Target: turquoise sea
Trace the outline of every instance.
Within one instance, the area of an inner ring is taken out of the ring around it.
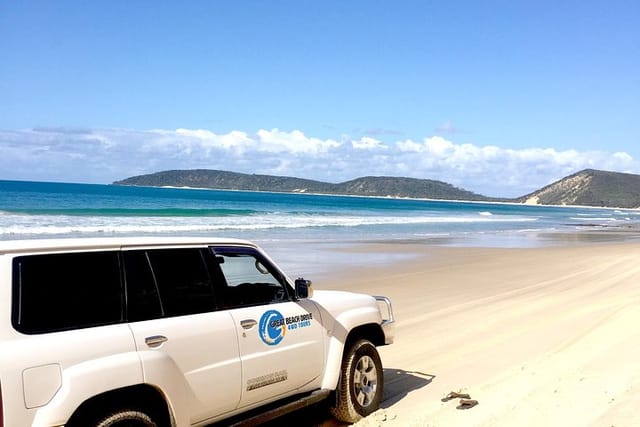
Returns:
[[[395,241],[445,245],[499,246],[518,247],[551,244],[554,235],[579,235],[579,231],[628,227],[640,220],[640,211],[567,207],[526,206],[522,205],[337,196],[259,192],[247,192],[195,189],[135,187],[107,185],[14,181],[0,181],[0,240],[94,236],[165,235],[216,236],[242,238],[256,241],[270,251],[299,244],[308,249],[365,242]]]

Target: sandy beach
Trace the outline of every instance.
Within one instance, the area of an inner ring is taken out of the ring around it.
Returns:
[[[385,369],[385,391],[382,409],[357,424],[364,426],[632,426],[640,422],[640,243],[612,243],[522,249],[504,248],[457,248],[404,244],[363,245],[350,250],[360,252],[414,253],[412,260],[385,265],[355,265],[344,271],[329,272],[315,279],[316,289],[332,288],[386,295],[392,299],[398,326],[395,344],[380,349]],[[443,400],[452,391],[466,393],[479,404],[467,409],[459,409],[459,399]]]

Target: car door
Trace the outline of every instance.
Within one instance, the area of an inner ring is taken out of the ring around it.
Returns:
[[[242,368],[242,393],[240,406],[252,405],[266,400],[318,387],[320,376],[324,368],[323,330],[321,324],[319,311],[312,301],[304,299],[294,301],[291,287],[286,284],[284,275],[259,252],[252,248],[213,248],[225,282],[225,300],[237,331]]]
[[[228,312],[217,310],[212,282],[207,269],[204,254],[209,249],[189,248],[180,249],[132,250],[123,252],[128,301],[128,316],[130,325],[143,366],[145,381],[151,384],[161,385],[162,389],[174,391],[173,398],[186,397],[187,402],[182,402],[188,409],[190,415],[189,423],[196,423],[235,409],[240,401],[241,370],[235,324]]]

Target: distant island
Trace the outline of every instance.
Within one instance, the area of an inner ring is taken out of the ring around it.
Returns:
[[[254,174],[246,174],[219,170],[197,169],[195,170],[170,170],[126,178],[112,183],[118,185],[163,187],[184,187],[229,190],[263,191],[385,197],[467,201],[506,202],[528,204],[561,205],[572,205],[619,208],[640,208],[640,175],[611,172],[588,169],[573,174],[529,194],[518,198],[492,198],[459,188],[438,180],[380,176],[367,176],[336,184],[300,178]]]

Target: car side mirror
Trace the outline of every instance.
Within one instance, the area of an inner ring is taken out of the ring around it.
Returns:
[[[295,280],[295,292],[297,298],[309,298],[313,296],[312,282],[303,278],[299,278]]]

